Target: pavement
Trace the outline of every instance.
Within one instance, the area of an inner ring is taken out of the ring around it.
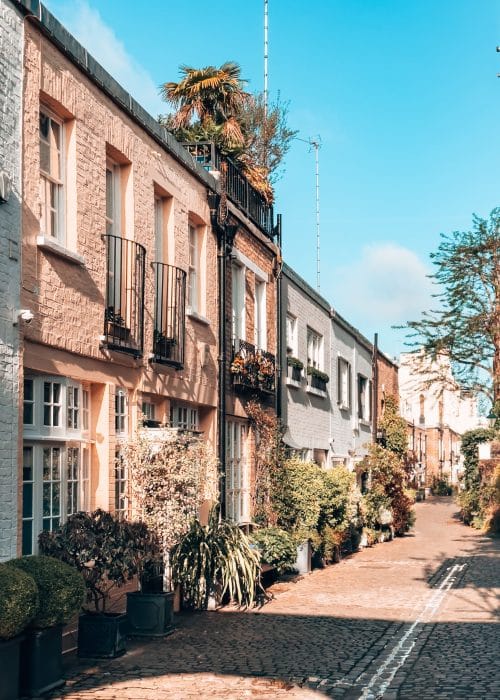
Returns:
[[[282,699],[321,700],[325,698],[405,700],[498,700],[500,696],[500,639],[499,628],[500,540],[487,537],[460,523],[452,498],[432,498],[416,505],[416,528],[406,536],[362,550],[336,564],[291,581],[278,582],[271,589],[275,598],[259,609],[240,611],[230,607],[214,612],[177,614],[175,632],[162,640],[129,640],[127,655],[115,660],[76,662],[68,667],[66,686],[51,696],[60,700],[153,700],[184,700],[210,698],[217,700],[253,700]]]

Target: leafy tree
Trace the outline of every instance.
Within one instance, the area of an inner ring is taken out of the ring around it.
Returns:
[[[495,208],[487,220],[474,215],[471,231],[455,231],[450,234],[441,234],[442,239],[437,251],[430,256],[437,270],[431,277],[442,290],[434,296],[441,302],[438,309],[424,312],[420,320],[408,322],[407,327],[414,345],[422,345],[424,351],[423,355],[435,361],[441,353],[447,354],[453,366],[455,377],[463,387],[485,394],[500,408],[500,208]]]
[[[385,445],[387,449],[397,454],[401,457],[406,457],[408,449],[407,427],[405,419],[399,413],[398,404],[397,399],[393,396],[387,396],[385,402],[383,415],[379,423],[379,427],[384,431],[385,437]]]
[[[184,65],[179,68],[182,78],[179,82],[167,82],[161,88],[162,97],[177,109],[170,124],[176,129],[189,127],[195,116],[205,129],[219,128],[226,144],[230,147],[241,147],[245,140],[238,118],[241,108],[248,99],[249,95],[244,89],[245,81],[240,76],[240,66],[234,62],[226,62],[219,68],[212,66],[197,69]]]
[[[226,62],[219,68],[210,66],[200,69],[184,66],[180,68],[182,79],[178,82],[167,82],[161,88],[162,97],[177,111],[160,118],[161,123],[181,142],[213,141],[224,155],[230,156],[237,164],[253,187],[259,191],[269,204],[273,201],[272,183],[278,178],[280,167],[293,139],[297,132],[290,129],[287,123],[288,105],[278,100],[269,106],[266,113],[263,95],[259,93],[252,95],[244,90],[246,81],[240,77],[240,66],[235,62]]]

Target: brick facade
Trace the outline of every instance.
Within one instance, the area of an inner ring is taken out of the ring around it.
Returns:
[[[16,556],[17,545],[18,497],[17,491],[18,473],[19,359],[19,324],[24,322],[18,320],[21,252],[20,240],[22,191],[21,186],[21,131],[23,23],[22,18],[9,0],[0,0],[0,172],[4,172],[12,184],[12,191],[8,201],[0,204],[0,463],[0,561]]]

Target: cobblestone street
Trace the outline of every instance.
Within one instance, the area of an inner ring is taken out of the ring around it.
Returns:
[[[53,696],[70,700],[104,699],[195,698],[237,699],[254,698],[376,698],[497,700],[500,696],[498,612],[498,586],[500,579],[500,541],[487,538],[458,522],[452,499],[433,499],[417,504],[417,525],[409,536],[364,550],[338,564],[296,580],[274,585],[274,599],[258,611],[240,612],[230,609],[214,612],[178,615],[176,632],[161,641],[129,641],[129,652],[118,660],[70,665],[66,688]]]

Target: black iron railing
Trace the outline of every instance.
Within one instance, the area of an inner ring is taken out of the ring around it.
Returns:
[[[220,171],[223,163],[226,168],[226,189],[228,197],[243,210],[248,216],[269,238],[273,238],[274,233],[273,224],[273,207],[267,203],[262,195],[253,187],[231,159],[226,156],[222,156],[214,144],[210,142],[202,142],[198,143],[183,144],[196,162],[209,171]]]
[[[245,341],[241,340],[233,348],[233,357],[230,369],[233,380],[233,386],[240,389],[253,390],[265,393],[274,393],[275,389],[275,356],[271,353],[256,349],[254,345]]]
[[[153,361],[178,367],[182,367],[184,363],[185,321],[186,291],[186,272],[179,268],[163,263],[152,263],[155,274],[155,311],[153,351]]]
[[[141,356],[143,351],[144,306],[145,253],[144,247],[134,241],[108,234],[102,235],[106,246],[107,263],[106,298],[104,325],[104,345],[110,349],[132,354],[137,357]]]

